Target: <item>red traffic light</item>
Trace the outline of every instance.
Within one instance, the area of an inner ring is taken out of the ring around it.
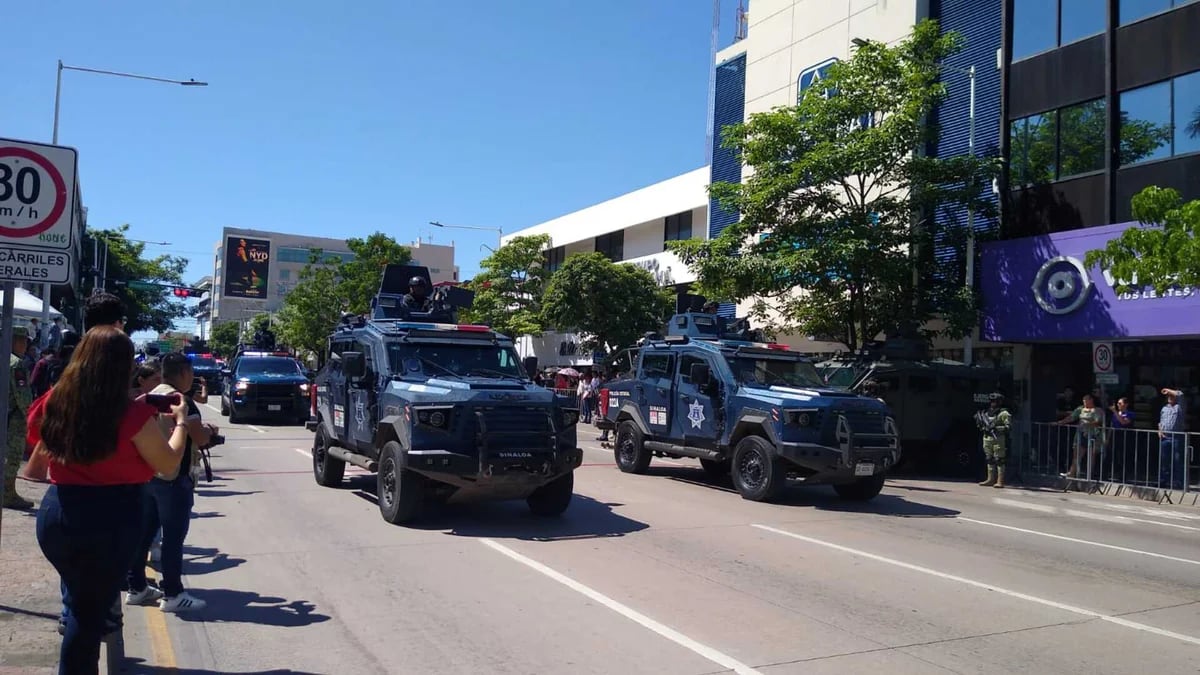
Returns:
[[[174,296],[181,298],[186,298],[191,297],[191,289],[178,287],[173,289]]]

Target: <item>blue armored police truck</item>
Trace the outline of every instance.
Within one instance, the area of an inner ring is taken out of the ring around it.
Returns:
[[[687,313],[673,315],[664,334],[648,334],[637,351],[631,378],[613,381],[601,392],[602,428],[615,429],[614,458],[621,472],[644,473],[653,456],[698,458],[705,470],[714,475],[729,475],[743,499],[766,502],[778,496],[789,480],[806,484],[829,484],[842,498],[865,501],[875,497],[883,487],[885,475],[900,459],[899,431],[889,409],[880,400],[825,386],[812,363],[783,345],[763,342],[761,332],[750,330],[746,320],[727,320],[713,314]]]
[[[433,288],[425,267],[388,265],[369,317],[345,316],[329,339],[327,362],[316,376],[315,415],[306,426],[315,433],[312,454],[315,481],[325,487],[340,486],[347,462],[377,474],[378,506],[384,519],[396,525],[416,518],[427,501],[524,499],[535,514],[555,517],[567,509],[573,494],[573,472],[583,458],[575,437],[580,412],[564,398],[533,384],[524,371],[511,339],[484,326],[457,324],[457,309],[470,306],[474,293],[458,286],[440,286],[425,298],[403,294],[415,277],[423,280],[425,289]]]

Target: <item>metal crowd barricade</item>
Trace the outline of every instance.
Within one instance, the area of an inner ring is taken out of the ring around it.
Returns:
[[[1021,474],[1052,478],[1089,491],[1106,491],[1111,485],[1188,492],[1200,490],[1200,460],[1196,451],[1200,446],[1200,433],[1171,433],[1161,439],[1157,430],[1106,427],[1089,431],[1077,425],[1063,425],[1052,423],[1033,423],[1028,446],[1020,455]]]

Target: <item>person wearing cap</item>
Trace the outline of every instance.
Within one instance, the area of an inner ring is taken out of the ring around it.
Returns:
[[[976,423],[983,435],[983,448],[987,465],[987,478],[978,485],[999,488],[1005,488],[1004,477],[1006,456],[1007,434],[1011,426],[1011,415],[1003,404],[1003,394],[994,393],[989,396],[989,407],[976,415]]]
[[[709,301],[703,305],[702,312],[708,314],[717,314],[719,310],[719,304],[713,301]]]
[[[20,497],[16,491],[16,480],[26,445],[26,416],[32,402],[29,373],[24,358],[29,343],[27,327],[13,327],[13,335],[10,358],[9,391],[7,406],[8,423],[7,428],[3,508],[28,510],[34,503]]]
[[[420,276],[413,276],[409,282],[410,293],[404,295],[402,299],[402,305],[411,311],[427,312],[431,310],[432,303],[428,295],[428,286],[426,280]]]

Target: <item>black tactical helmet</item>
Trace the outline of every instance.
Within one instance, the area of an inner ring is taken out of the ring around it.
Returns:
[[[413,276],[409,282],[409,287],[425,287],[426,283],[424,278],[420,276]]]

